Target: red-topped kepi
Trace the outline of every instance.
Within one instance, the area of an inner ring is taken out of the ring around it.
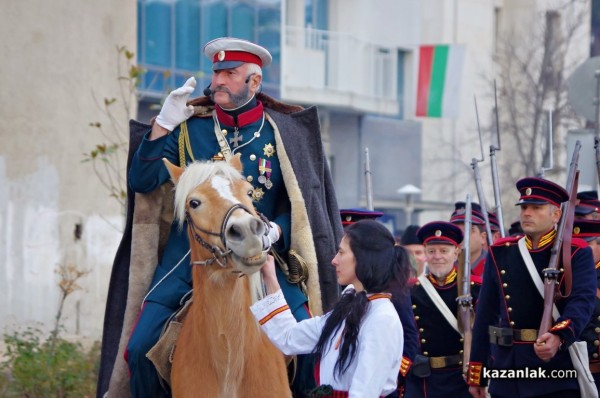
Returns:
[[[569,196],[566,190],[560,186],[548,180],[535,177],[525,177],[516,182],[516,186],[520,194],[520,200],[514,205],[537,204],[551,204],[560,207],[561,204],[569,199]]]
[[[423,245],[432,244],[450,244],[455,246],[459,246],[463,239],[463,234],[460,228],[454,224],[449,222],[438,221],[436,222],[431,222],[424,225],[417,231],[417,236]]]
[[[261,46],[246,40],[230,37],[223,37],[212,40],[204,46],[204,53],[213,63],[212,69],[215,71],[226,69],[230,69],[238,67],[245,63],[254,63],[261,67],[267,66],[272,62],[272,57],[268,50]]]

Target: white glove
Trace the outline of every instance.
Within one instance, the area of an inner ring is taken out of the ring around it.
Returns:
[[[195,90],[196,84],[196,79],[192,76],[187,80],[183,86],[176,89],[171,92],[166,99],[156,120],[159,125],[167,130],[172,131],[180,124],[193,115],[194,109],[192,105],[186,106],[186,104],[191,94]]]
[[[275,223],[271,221],[266,226],[267,228],[262,238],[263,240],[263,249],[268,250],[272,245],[278,241],[280,237],[279,228]]]

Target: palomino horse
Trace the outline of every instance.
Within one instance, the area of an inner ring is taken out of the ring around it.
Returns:
[[[175,398],[188,397],[233,398],[237,397],[260,398],[270,397],[278,398],[291,396],[284,357],[261,330],[249,309],[252,302],[251,291],[251,275],[258,277],[261,265],[265,262],[267,254],[263,251],[262,240],[266,225],[257,215],[249,195],[252,186],[243,178],[241,161],[238,154],[228,162],[195,162],[182,169],[164,160],[175,186],[175,213],[181,226],[187,220],[191,253],[193,288],[193,302],[181,330],[174,355],[171,374],[172,392]]]

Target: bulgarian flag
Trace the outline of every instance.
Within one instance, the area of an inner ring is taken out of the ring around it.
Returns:
[[[454,118],[458,116],[458,110],[460,87],[465,51],[465,47],[461,45],[428,45],[420,47],[419,56],[419,67],[417,97],[416,116]]]

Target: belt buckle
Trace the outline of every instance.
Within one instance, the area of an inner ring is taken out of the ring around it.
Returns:
[[[446,367],[446,357],[430,357],[430,364],[431,368],[433,368],[437,369]]]
[[[533,329],[522,329],[521,332],[521,340],[524,342],[532,342],[537,340],[537,330]]]

